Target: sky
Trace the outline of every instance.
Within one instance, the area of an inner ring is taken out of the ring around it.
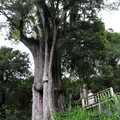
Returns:
[[[104,10],[100,13],[99,17],[101,18],[105,25],[106,30],[110,28],[111,28],[115,31],[113,32],[120,32],[120,10],[116,11],[118,10],[110,11]]]
[[[31,70],[34,74],[34,63],[32,55],[29,50],[22,42],[16,43],[12,41],[11,43],[11,41],[7,39],[8,29],[7,27],[0,29],[0,48],[2,46],[11,47],[15,50],[21,50],[19,51],[24,52],[28,54],[29,54],[29,56],[31,63],[30,64]],[[6,21],[6,18],[4,16],[0,16],[0,27],[2,24],[3,26]]]
[[[115,31],[113,32],[119,32],[120,34],[120,10],[116,11],[118,10],[114,11],[116,10],[112,11],[108,11],[106,8],[106,10],[102,10],[99,14],[99,19],[100,17],[103,22],[104,22],[106,30],[110,28],[111,28]],[[0,28],[0,46],[12,47],[16,50],[17,49],[21,51],[21,52],[25,52],[28,53],[31,61],[31,66],[33,72],[34,70],[34,64],[32,55],[27,47],[21,43],[17,44],[15,44],[9,41],[10,40],[4,40],[6,39],[5,35],[6,36],[8,32],[8,30],[7,28],[1,30]],[[4,24],[5,20],[6,19],[2,16],[0,16],[0,25]],[[108,0],[112,2],[112,1],[116,1],[114,0]],[[6,30],[7,32],[5,32]]]

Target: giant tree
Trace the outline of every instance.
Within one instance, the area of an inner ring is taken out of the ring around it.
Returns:
[[[69,29],[76,24],[76,22],[82,19],[82,20],[86,20],[93,19],[96,15],[96,11],[101,8],[102,4],[103,4],[103,0],[80,0],[82,1],[74,0],[76,1],[70,0],[17,0],[1,0],[1,4],[0,11],[2,14],[6,16],[10,24],[11,28],[10,33],[11,31],[11,36],[9,37],[14,37],[18,39],[15,34],[19,34],[19,40],[25,44],[30,50],[33,55],[35,66],[35,74],[34,81],[32,89],[33,95],[32,118],[32,120],[46,120],[53,119],[53,115],[52,114],[55,110],[59,110],[62,109],[62,91],[61,87],[60,64],[60,52],[61,50],[58,44],[59,30],[63,29],[64,31],[66,28],[66,24]],[[63,38],[64,36],[65,38],[64,34],[63,32]]]

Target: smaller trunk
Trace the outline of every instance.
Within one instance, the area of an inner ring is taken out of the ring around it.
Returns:
[[[51,41],[47,40],[49,39],[48,32],[46,29],[45,33],[46,31],[45,36],[46,34],[45,39],[45,55],[44,70],[43,81],[44,85],[43,88],[44,86],[43,93],[43,114],[44,118],[43,116],[44,119],[42,120],[54,120],[53,113],[55,112],[54,99],[54,80],[52,71],[53,67],[51,66],[53,66],[54,54],[56,42],[57,36],[57,27],[55,23],[55,22],[54,20],[53,29],[53,36],[52,43],[51,45]],[[49,48],[49,52],[48,50]]]
[[[84,83],[81,85],[80,92],[80,97],[83,98],[87,97],[87,93],[86,86]]]
[[[49,108],[49,104],[48,100],[49,102],[48,95],[48,81],[47,81],[43,83],[44,88],[43,89],[44,93],[43,98],[43,120],[49,120],[50,116],[50,115],[49,111],[50,113]]]
[[[58,112],[63,110],[64,108],[63,92],[61,78],[61,71],[60,60],[60,56],[58,56],[57,49],[56,49],[54,53],[54,56],[52,69],[53,73],[52,71],[53,75],[54,83],[54,102],[55,110]]]
[[[35,71],[34,80],[34,82],[32,88],[32,96],[33,94],[32,99],[32,103],[33,101],[32,106],[32,120],[43,120],[43,85],[42,81],[43,71],[43,65],[44,55],[44,51],[42,47],[42,43],[40,47],[38,45],[38,49],[37,47],[36,50],[34,54]]]
[[[49,120],[50,116],[50,112],[49,101],[49,89],[48,91],[49,87],[49,77],[48,73],[49,65],[49,54],[48,47],[49,49],[48,42],[48,31],[49,30],[45,29],[45,54],[44,65],[43,80],[43,120]]]
[[[41,108],[42,104],[42,95],[36,90],[34,84],[32,88],[33,96],[33,100],[32,113],[32,120],[42,120],[43,116],[42,118],[42,106]]]
[[[75,5],[75,1],[72,1],[72,4],[77,7],[74,7],[74,10],[73,7],[71,11],[70,12],[70,26],[73,27],[74,27],[77,21],[77,16],[78,18],[77,14],[78,16],[78,7],[79,6]]]
[[[4,91],[1,95],[0,110],[0,113],[3,118],[5,118],[5,107],[4,109],[5,105],[5,95]]]

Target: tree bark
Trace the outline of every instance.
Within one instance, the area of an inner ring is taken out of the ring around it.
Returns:
[[[42,24],[42,28],[44,37],[42,39],[44,40],[39,39],[38,41],[27,39],[24,38],[23,33],[21,36],[22,39],[21,40],[30,50],[32,52],[35,64],[35,74],[34,81],[32,89],[33,95],[32,116],[32,120],[53,120],[53,114],[55,111],[56,110],[61,110],[62,108],[61,102],[62,100],[61,84],[60,69],[60,62],[58,65],[57,58],[57,49],[55,54],[58,30],[58,26],[55,19],[52,21],[52,31],[49,31],[49,26],[46,22],[49,18],[45,13],[44,8],[40,8],[38,5],[38,10],[41,17]],[[61,22],[62,22],[66,12],[66,11],[67,10],[63,11]],[[52,32],[54,34],[51,36],[48,35]],[[55,55],[56,53],[56,57],[54,57]],[[52,40],[51,38],[52,36]]]
[[[87,97],[87,95],[86,84],[82,82],[80,90],[80,97],[83,98]]]
[[[43,80],[43,120],[49,120],[50,118],[50,114],[49,99],[49,94],[48,91],[49,93],[48,87],[49,89],[49,83],[48,83],[50,79],[49,74],[48,76],[49,62],[49,54],[48,47],[49,49],[48,36],[48,29],[46,29],[44,30],[45,34],[45,54],[44,65]]]
[[[27,38],[26,37],[21,35],[21,42],[23,42],[26,47],[28,47],[32,54],[33,55],[35,68],[34,75],[34,80],[32,88],[32,120],[43,120],[43,84],[42,79],[43,79],[44,63],[44,44],[39,41],[35,41],[31,39]]]
[[[52,67],[53,72],[51,73],[53,73],[54,87],[54,102],[55,110],[58,112],[63,110],[64,108],[63,92],[63,91],[61,79],[61,63],[60,65],[61,60],[60,57],[62,56],[58,55],[58,54],[57,50],[58,52],[57,48],[54,53],[53,65],[53,69]]]
[[[51,73],[50,71],[51,75],[47,76],[47,73],[45,78],[44,74],[45,60],[45,48],[44,44],[40,43],[40,41],[36,43],[24,38],[23,37],[22,41],[30,50],[33,55],[35,65],[34,82],[32,88],[33,97],[32,102],[33,102],[32,107],[32,120],[48,120],[53,119],[52,114],[52,113],[50,114],[50,107],[54,107],[55,112],[56,111],[59,111],[63,109],[63,98],[61,82],[61,78],[60,61],[60,56],[58,56],[58,51],[56,48],[54,49],[51,71],[52,69]],[[47,64],[47,69],[49,68],[49,64]],[[52,97],[52,103],[49,101]],[[50,52],[47,53],[49,54],[48,57],[50,54]],[[43,77],[44,75],[44,80],[43,81]],[[53,80],[50,80],[51,79]],[[49,93],[50,92],[52,93]]]
[[[44,65],[43,67],[44,61],[44,52],[42,44],[41,46],[39,46],[37,47],[35,52],[34,55],[35,70],[34,77],[34,82],[32,88],[33,97],[32,102],[33,100],[32,109],[32,120],[43,120],[43,85],[42,81],[43,73],[43,69]]]

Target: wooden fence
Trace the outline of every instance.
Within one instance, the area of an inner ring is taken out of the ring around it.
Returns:
[[[112,87],[109,88],[104,90],[100,92],[87,97],[82,99],[82,107],[86,108],[87,109],[97,107],[98,107],[100,111],[101,108],[101,103],[102,103],[114,97],[117,97],[115,98],[120,97],[120,93],[116,94],[114,92]]]

